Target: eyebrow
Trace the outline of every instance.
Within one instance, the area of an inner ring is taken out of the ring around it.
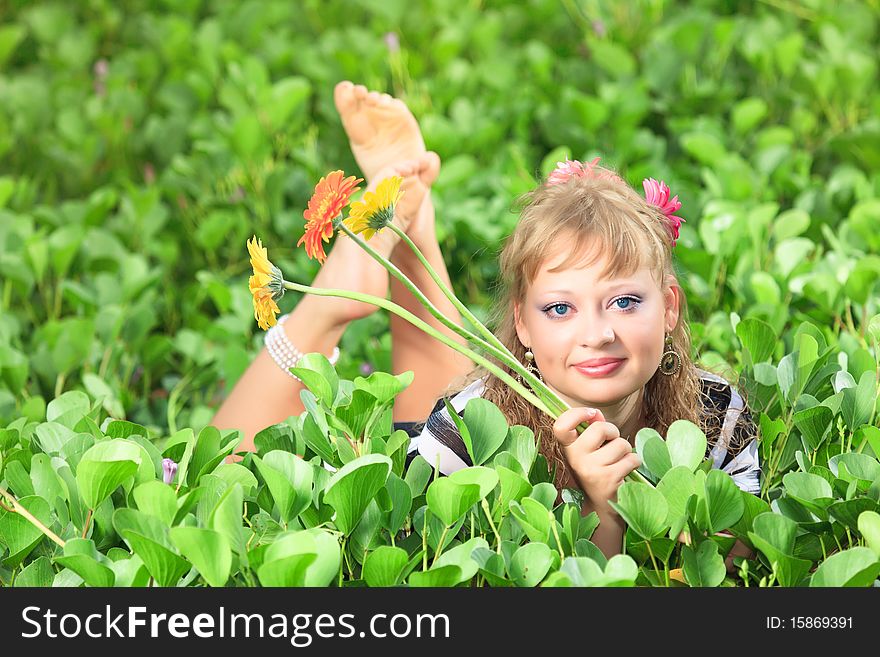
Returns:
[[[625,282],[610,286],[605,290],[609,292],[620,289],[637,287],[641,287],[640,284],[633,282]],[[576,293],[567,289],[559,289],[555,290],[548,290],[542,294],[552,294],[573,295]]]

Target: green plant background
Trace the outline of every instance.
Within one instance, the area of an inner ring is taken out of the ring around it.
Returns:
[[[226,447],[205,426],[261,345],[246,283],[249,270],[244,240],[258,233],[278,266],[308,282],[318,267],[294,247],[303,230],[302,212],[317,177],[334,168],[357,172],[332,102],[333,84],[348,78],[405,98],[444,164],[434,192],[440,242],[457,294],[481,316],[498,273],[495,253],[517,220],[511,205],[561,158],[601,156],[635,186],[647,175],[666,180],[685,205],[676,262],[689,304],[695,358],[737,380],[761,426],[765,504],[789,492],[786,473],[820,476],[833,490],[801,492],[800,500],[771,510],[797,524],[798,541],[812,529],[838,543],[798,556],[819,563],[830,550],[867,549],[856,517],[829,515],[829,504],[858,499],[868,512],[880,493],[872,464],[837,466],[840,453],[858,452],[875,462],[880,449],[877,406],[880,254],[880,102],[877,62],[880,5],[876,2],[601,1],[387,2],[11,2],[0,5],[0,398],[0,482],[32,502],[59,533],[80,534],[89,510],[62,475],[61,458],[76,479],[88,439],[64,450],[72,434],[149,442],[151,459],[121,459],[142,466],[162,454],[204,450],[189,489]],[[111,516],[113,508],[136,507],[130,474],[119,481],[95,526],[105,533],[63,559],[97,560],[90,550],[123,550],[126,534],[150,537],[168,552],[168,577],[198,561],[192,550],[202,539],[177,527],[216,531],[214,503],[192,523],[184,505],[169,517],[165,531]],[[380,312],[351,326],[342,340],[338,375],[352,382],[365,362],[383,372],[390,368],[387,315]],[[248,465],[275,524],[298,505],[268,483],[265,463]],[[773,569],[769,547],[757,580],[799,582],[797,565]],[[717,575],[715,552],[695,546],[683,561]],[[22,569],[5,534],[4,582]],[[56,558],[48,538],[26,559]],[[283,560],[306,549],[284,544],[273,555]],[[514,577],[516,558],[504,553],[504,578]],[[600,581],[581,569],[570,581]],[[326,414],[335,418],[338,399],[327,399]],[[61,488],[43,489],[52,470]],[[784,536],[776,549],[793,556]],[[290,293],[281,304],[287,311],[297,299]],[[411,521],[424,520],[413,502]],[[142,467],[136,483],[151,479]]]

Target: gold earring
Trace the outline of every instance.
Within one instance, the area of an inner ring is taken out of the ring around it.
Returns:
[[[537,367],[534,362],[534,355],[528,346],[524,355],[527,362],[526,365],[527,370],[533,374],[537,378],[542,381],[544,381],[540,371]]]
[[[680,370],[681,364],[681,358],[677,352],[673,349],[671,335],[667,334],[665,340],[665,350],[661,358],[660,365],[660,372],[665,375],[670,376],[675,374]]]

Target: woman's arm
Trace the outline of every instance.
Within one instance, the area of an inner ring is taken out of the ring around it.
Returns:
[[[626,526],[621,516],[609,507],[601,508],[595,508],[587,498],[582,505],[581,512],[582,516],[586,516],[595,510],[599,518],[600,523],[594,532],[591,540],[604,554],[608,558],[621,553],[623,537]]]

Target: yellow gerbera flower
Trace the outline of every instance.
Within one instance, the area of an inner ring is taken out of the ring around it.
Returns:
[[[249,289],[253,296],[255,317],[261,329],[266,330],[276,324],[276,316],[281,312],[275,300],[282,298],[285,291],[281,270],[269,261],[267,251],[255,236],[247,242],[247,245],[254,274],[249,279]]]
[[[365,240],[371,239],[374,234],[386,226],[393,219],[395,207],[400,201],[404,193],[400,188],[403,179],[399,176],[392,176],[381,181],[375,191],[367,191],[362,200],[352,203],[349,215],[343,222],[354,234],[362,234]]]

